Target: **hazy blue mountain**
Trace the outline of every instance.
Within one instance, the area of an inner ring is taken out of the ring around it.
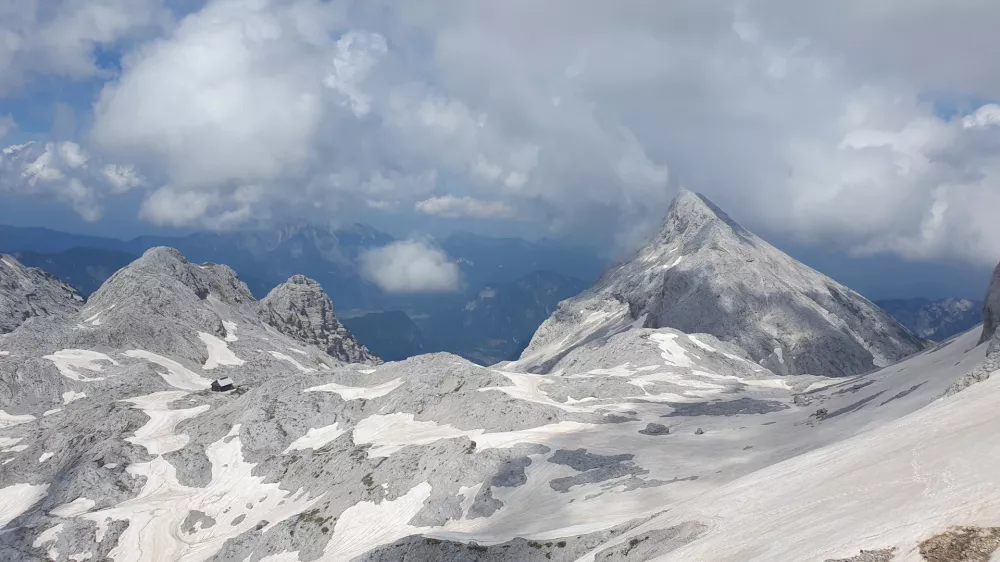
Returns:
[[[343,316],[371,316],[366,322],[391,335],[368,334],[375,353],[388,359],[408,357],[421,351],[449,351],[486,363],[514,357],[557,302],[584,289],[600,272],[605,263],[593,252],[552,242],[530,242],[513,238],[497,239],[463,233],[448,236],[440,245],[462,268],[462,288],[454,293],[421,295],[389,295],[362,277],[357,258],[364,252],[393,242],[395,238],[362,223],[340,228],[297,222],[277,229],[228,232],[201,232],[179,237],[144,236],[125,241],[98,237],[85,237],[39,228],[0,227],[0,250],[17,255],[24,263],[42,268],[76,288],[83,296],[93,293],[107,277],[150,248],[164,246],[175,247],[194,263],[225,263],[234,269],[256,298],[263,298],[270,290],[294,275],[304,275],[321,283]],[[410,317],[423,326],[424,340],[415,347]],[[394,314],[370,315],[382,311],[404,311],[408,316],[401,327],[390,325],[393,319],[402,320]]]
[[[475,362],[486,365],[517,358],[527,345],[536,329],[554,312],[559,302],[579,293],[588,286],[588,282],[549,271],[534,271],[512,282],[496,284],[483,288],[466,300],[423,320],[424,331],[439,349],[455,353]]]
[[[441,247],[461,264],[464,277],[470,286],[485,286],[490,284],[514,282],[536,271],[547,270],[591,283],[597,279],[607,264],[603,259],[598,258],[592,250],[551,242],[532,242],[514,238],[491,238],[469,233],[460,232],[450,235],[441,242]]]
[[[385,361],[397,361],[428,352],[432,348],[426,336],[413,320],[404,311],[394,311],[376,312],[354,317],[340,319],[341,323],[353,334],[355,338],[375,354]]]
[[[898,299],[882,300],[875,303],[902,324],[922,337],[936,341],[942,341],[971,329],[983,321],[983,301],[950,298],[940,299],[912,298],[914,299]]]

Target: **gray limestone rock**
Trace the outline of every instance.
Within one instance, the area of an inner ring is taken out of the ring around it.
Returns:
[[[74,289],[59,281],[53,276],[39,269],[26,267],[11,256],[0,253],[0,334],[9,333],[31,317],[72,314],[81,308],[84,300]]]
[[[351,363],[368,363],[377,364],[382,362],[356,339],[335,317],[333,303],[317,282],[302,275],[295,275],[284,283],[274,288],[260,303],[260,313],[263,320],[281,332],[307,345],[318,347],[337,359]]]
[[[746,230],[703,196],[684,191],[674,200],[661,230],[629,261],[609,270],[593,288],[560,304],[559,309],[540,327],[517,364],[536,373],[550,372],[562,357],[575,348],[635,327],[673,328],[689,334],[707,333],[741,348],[754,361],[776,373],[786,375],[802,374],[846,376],[869,372],[920,351],[927,344],[864,297],[800,263]]]
[[[1000,324],[1000,264],[998,264],[993,273],[991,280],[984,302],[984,321],[982,334],[980,340],[980,344],[988,341],[994,337]]]

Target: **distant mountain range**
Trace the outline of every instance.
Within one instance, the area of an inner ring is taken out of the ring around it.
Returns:
[[[969,330],[983,322],[983,302],[965,299],[941,299],[933,300],[921,298],[907,299],[879,300],[875,303],[905,326],[922,337],[935,341],[943,341],[951,337]]]
[[[389,358],[404,358],[423,351],[448,351],[484,364],[516,358],[540,323],[562,299],[575,295],[597,278],[606,264],[594,251],[548,242],[532,242],[514,238],[492,238],[459,232],[438,241],[441,248],[459,265],[462,278],[461,290],[451,293],[412,295],[388,294],[362,276],[358,259],[364,252],[390,244],[396,238],[362,223],[339,228],[308,223],[294,223],[272,230],[196,233],[180,237],[144,236],[129,240],[77,235],[42,228],[0,227],[0,251],[15,255],[21,263],[48,271],[86,296],[96,291],[109,276],[155,246],[175,247],[193,262],[225,263],[234,269],[256,298],[263,298],[273,288],[298,273],[317,281],[333,299],[339,314],[351,322],[361,322],[362,342],[373,346],[377,354]],[[392,311],[416,319],[415,332],[411,322],[395,323],[399,316],[379,314]]]

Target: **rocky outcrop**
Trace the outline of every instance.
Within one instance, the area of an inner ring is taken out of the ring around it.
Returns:
[[[990,285],[985,298],[983,313],[983,331],[980,339],[980,343],[986,342],[994,337],[1000,324],[1000,266],[999,264],[993,273]]]
[[[346,362],[355,363],[382,363],[379,359],[355,339],[353,335],[339,322],[335,315],[333,303],[318,282],[301,275],[295,275],[286,282],[273,289],[259,304],[260,315],[265,322],[281,332],[307,345],[318,347],[333,357]]]
[[[11,256],[0,254],[0,334],[11,332],[29,318],[61,314],[70,314],[77,311],[82,306],[84,299],[74,290],[51,275],[39,269],[26,267]]]
[[[752,359],[776,373],[845,376],[861,374],[892,363],[923,349],[926,343],[859,294],[791,258],[739,225],[705,197],[686,191],[679,194],[671,206],[661,230],[630,261],[608,271],[593,288],[560,304],[559,309],[539,328],[517,365],[538,373],[547,372],[568,350],[626,329],[671,327],[686,333],[708,333],[742,348]]]

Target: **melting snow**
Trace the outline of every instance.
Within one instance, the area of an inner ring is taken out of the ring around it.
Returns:
[[[63,530],[64,525],[60,523],[40,533],[32,544],[32,548],[39,548],[46,544],[55,543]],[[51,560],[56,560],[58,557],[58,552],[54,547],[48,549],[47,554]]]
[[[45,496],[48,488],[48,484],[34,485],[23,483],[0,489],[0,529],[4,529],[7,524],[29,509]]]
[[[23,415],[15,415],[9,414],[2,410],[0,410],[0,429],[3,429],[29,422],[37,418],[27,414]]]
[[[690,359],[688,351],[676,342],[677,334],[673,333],[654,333],[650,335],[650,339],[657,343],[662,353],[662,358],[670,365],[681,367],[695,367],[694,362]]]
[[[22,438],[12,438],[0,437],[0,452],[20,452],[25,450],[29,447],[25,445],[16,445],[24,439]]]
[[[297,361],[293,358],[289,356],[276,351],[267,352],[275,358],[289,363],[301,372],[306,373],[314,372],[315,370],[302,365]]]
[[[287,453],[293,450],[319,449],[338,438],[347,431],[339,429],[339,423],[335,422],[334,424],[318,428],[310,428],[305,435],[297,439],[289,445],[283,453]]]
[[[79,399],[85,398],[86,394],[82,392],[76,392],[71,390],[63,393],[62,397],[64,405]]]
[[[97,362],[107,362],[114,366],[119,364],[104,354],[96,351],[77,349],[65,349],[42,357],[54,363],[60,373],[67,378],[77,381],[86,382],[104,380],[105,377],[88,377],[80,373],[77,369],[83,369],[95,372],[102,372],[104,367]]]
[[[351,560],[378,546],[391,543],[404,537],[420,533],[430,529],[410,526],[408,523],[423,509],[424,503],[431,495],[432,487],[428,482],[418,484],[398,499],[378,503],[362,501],[346,509],[337,520],[331,540],[325,547],[323,560]]]
[[[211,381],[189,370],[177,362],[153,353],[141,350],[132,350],[124,352],[126,356],[134,358],[144,359],[167,369],[168,373],[157,373],[169,384],[177,388],[185,390],[194,391],[206,389],[211,386]]]
[[[99,542],[106,532],[108,520],[124,520],[130,523],[108,556],[116,562],[140,562],[145,559],[143,553],[156,552],[158,559],[202,562],[217,553],[225,542],[255,528],[264,520],[270,522],[259,529],[265,533],[281,521],[310,507],[321,498],[309,499],[305,491],[289,492],[282,490],[277,483],[266,483],[251,473],[256,465],[244,462],[238,424],[224,438],[208,446],[206,452],[212,467],[211,482],[204,488],[188,487],[178,483],[174,466],[159,455],[149,462],[131,465],[126,469],[131,475],[145,477],[145,482],[138,496],[107,509],[81,515],[86,519],[97,522]],[[219,522],[210,528],[184,529],[183,522],[193,510],[201,511]],[[166,433],[166,426],[158,426],[142,433],[152,437],[140,444],[167,442],[178,443]],[[167,397],[156,397],[136,405],[162,408]],[[157,410],[151,410],[148,425],[156,424]]]
[[[223,321],[223,325],[226,332],[225,341],[228,342],[235,342],[239,339],[236,335],[237,327],[237,323],[230,321]]]
[[[556,407],[571,413],[577,413],[592,412],[591,408],[576,406],[568,401],[564,403],[555,401],[539,388],[542,384],[552,382],[552,377],[544,375],[532,375],[498,371],[513,382],[513,386],[479,388],[478,391],[487,391],[494,390],[503,392],[516,399]]]
[[[398,378],[372,387],[351,387],[333,383],[305,389],[304,392],[331,392],[339,394],[343,400],[368,399],[374,399],[388,394],[401,386],[404,382],[402,378]]]
[[[198,332],[198,336],[207,348],[209,356],[203,367],[206,370],[214,369],[221,365],[238,366],[244,364],[244,361],[236,356],[228,347],[226,342],[213,335],[203,332]]]
[[[204,405],[187,409],[170,409],[168,404],[186,395],[186,393],[178,391],[164,391],[121,401],[133,404],[149,416],[149,421],[135,432],[134,436],[125,440],[143,447],[152,455],[160,455],[181,449],[188,443],[189,437],[183,434],[179,435],[174,433],[176,426],[183,421],[194,417],[208,410],[210,406]]]
[[[50,514],[58,517],[67,518],[72,518],[87,512],[95,506],[97,502],[84,497],[80,497],[70,502],[59,506],[50,510]]]

